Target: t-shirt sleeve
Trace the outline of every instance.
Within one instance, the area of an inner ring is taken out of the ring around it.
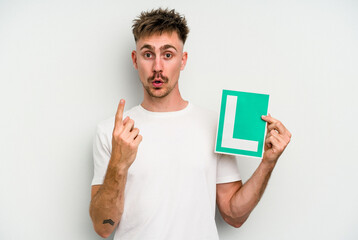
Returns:
[[[105,132],[102,128],[98,124],[96,134],[93,143],[93,152],[94,170],[94,174],[92,182],[92,185],[98,185],[103,184],[104,179],[107,169],[109,161],[111,155],[110,144],[108,137],[107,138]]]
[[[217,184],[224,183],[232,182],[236,181],[240,181],[241,179],[236,161],[237,161],[236,157],[234,155],[218,154],[217,173],[217,177],[216,182]]]

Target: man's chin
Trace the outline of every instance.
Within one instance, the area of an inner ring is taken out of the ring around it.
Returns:
[[[166,89],[157,89],[153,88],[155,89],[146,89],[148,94],[152,97],[157,98],[163,98],[167,96],[167,95],[171,92]]]

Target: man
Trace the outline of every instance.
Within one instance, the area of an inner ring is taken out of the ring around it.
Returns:
[[[136,50],[132,52],[133,65],[137,69],[144,91],[144,98],[141,104],[124,113],[124,99],[120,101],[116,116],[99,124],[94,144],[95,173],[92,183],[92,198],[90,206],[90,213],[95,231],[102,237],[108,237],[116,228],[115,239],[218,239],[215,221],[215,201],[226,223],[239,228],[245,221],[261,198],[271,173],[279,157],[289,142],[291,135],[281,122],[269,116],[262,116],[268,124],[268,133],[265,142],[265,151],[261,163],[253,175],[246,183],[242,184],[237,168],[234,157],[214,153],[216,118],[215,114],[202,109],[183,99],[180,94],[178,84],[180,72],[185,67],[188,55],[182,50],[189,31],[185,19],[173,10],[156,9],[149,12],[144,12],[134,21],[133,32],[136,43]]]

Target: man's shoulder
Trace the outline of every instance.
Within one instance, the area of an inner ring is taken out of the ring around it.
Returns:
[[[101,121],[97,124],[97,131],[100,132],[108,132],[109,129],[113,130],[115,118],[115,116],[113,116],[111,117]]]
[[[198,123],[204,127],[208,127],[212,128],[216,126],[218,120],[218,116],[217,112],[214,111],[205,107],[194,104],[192,104],[192,116]]]
[[[217,116],[217,112],[214,111],[205,107],[195,104],[193,104],[191,103],[193,109],[195,113],[203,117],[209,118],[216,119],[218,115]]]

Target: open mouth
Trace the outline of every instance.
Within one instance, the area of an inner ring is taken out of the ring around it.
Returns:
[[[153,76],[152,76],[148,78],[148,81],[154,88],[159,89],[164,85],[162,84],[168,83],[168,78],[165,76],[161,74],[163,73],[159,72],[155,72],[154,71]]]
[[[162,86],[164,82],[161,80],[154,80],[153,82],[152,80],[152,85],[156,88],[158,88]]]

